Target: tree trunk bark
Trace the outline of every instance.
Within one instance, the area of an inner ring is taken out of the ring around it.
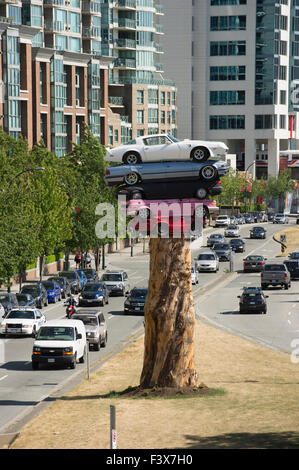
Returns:
[[[166,238],[152,238],[149,245],[150,249],[150,273],[148,293],[145,305],[145,346],[143,368],[139,384],[143,388],[150,388],[154,386],[167,387],[185,387],[198,385],[198,378],[194,363],[194,332],[195,314],[192,291],[191,268],[191,257],[190,244],[182,238],[178,239]]]

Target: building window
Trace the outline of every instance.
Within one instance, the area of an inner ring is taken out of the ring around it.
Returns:
[[[212,66],[214,67],[210,67],[210,81],[237,81],[246,80],[246,67],[244,66]]]
[[[277,127],[277,116],[275,115],[255,115],[255,129],[276,129]]]
[[[113,146],[113,127],[111,126],[109,126],[108,131],[108,142],[110,146]]]
[[[284,115],[280,115],[280,129],[286,129],[286,116]]]
[[[114,132],[114,142],[117,143],[119,139],[119,133],[117,129],[115,129]]]
[[[137,129],[137,137],[144,136],[144,129]]]
[[[137,124],[143,124],[144,122],[144,111],[142,110],[137,110]]]
[[[137,104],[144,104],[144,91],[142,90],[137,90]]]
[[[228,5],[245,5],[247,4],[247,0],[211,0],[211,6]]]
[[[245,116],[243,115],[219,115],[217,116],[210,116],[210,130],[227,130],[231,129],[232,130],[245,129]]]
[[[151,104],[158,104],[158,90],[153,89],[149,89],[148,92],[148,103]]]
[[[235,91],[231,90],[233,91],[210,91],[210,105],[244,105],[245,103],[245,91]]]
[[[160,95],[160,103],[161,105],[165,105],[165,92],[162,91]]]
[[[280,104],[285,105],[286,103],[286,92],[285,90],[281,90],[280,93]]]
[[[148,123],[153,124],[158,124],[158,109],[153,109],[149,108],[148,111]]]
[[[212,16],[210,19],[210,30],[212,31],[237,30],[246,30],[246,18],[245,14],[240,16]]]
[[[165,111],[161,111],[160,116],[161,124],[165,124]]]
[[[233,56],[246,55],[246,41],[221,41],[217,42],[211,42],[210,45],[210,55],[213,56]]]

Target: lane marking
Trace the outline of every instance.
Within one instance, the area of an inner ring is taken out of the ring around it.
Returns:
[[[8,377],[8,375],[4,375],[6,376],[2,376],[0,379],[0,381],[1,381]]]

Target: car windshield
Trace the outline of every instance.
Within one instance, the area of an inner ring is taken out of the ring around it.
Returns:
[[[220,249],[225,250],[229,249],[229,245],[227,244],[216,244],[215,246],[214,244],[214,249]]]
[[[27,301],[29,300],[26,295],[20,294],[16,294],[17,298],[19,302],[22,301],[28,302]]]
[[[122,281],[122,276],[119,274],[103,274],[101,278],[101,281]]]
[[[217,220],[227,220],[227,216],[219,216]]]
[[[285,265],[266,265],[265,267],[265,271],[286,271],[286,269]]]
[[[212,254],[202,254],[198,255],[198,260],[215,260],[215,256]]]
[[[179,142],[181,141],[170,134],[167,135],[169,139],[173,142]]]
[[[229,225],[228,228],[228,230],[234,230],[238,229],[238,227],[234,225]]]
[[[98,321],[96,317],[95,316],[79,315],[73,315],[73,319],[80,320],[86,325],[91,325],[95,326],[98,325]]]
[[[104,286],[104,284],[102,283],[98,284],[87,284],[84,288],[83,290],[84,292],[89,291],[87,292],[94,291],[103,290]]]
[[[92,270],[86,270],[84,269],[83,271],[85,274],[87,278],[92,278],[94,275],[94,271]]]
[[[7,295],[0,295],[0,302],[5,301],[9,301],[9,296]]]
[[[54,283],[48,282],[43,282],[43,286],[48,290],[53,290],[55,288]]]
[[[257,293],[247,293],[243,294],[243,296],[244,300],[248,300],[252,301],[257,300],[263,299],[262,298],[261,294]]]
[[[48,326],[46,327],[41,327],[37,335],[36,339],[39,340],[60,341],[73,341],[74,339],[74,328],[70,327],[52,327]]]
[[[255,227],[251,230],[256,231],[264,231],[264,228],[262,227]]]
[[[67,278],[70,279],[77,279],[76,274],[75,272],[63,272],[65,273],[60,273],[60,275],[62,275]]]
[[[210,238],[213,239],[222,239],[223,237],[223,235],[219,234],[213,234],[215,235],[211,235]]]
[[[242,245],[243,243],[243,241],[241,240],[231,240],[230,243],[232,245]]]
[[[6,317],[6,319],[34,319],[34,312],[32,311],[17,310],[15,311],[11,311]]]
[[[21,291],[23,293],[37,294],[38,296],[39,292],[39,287],[35,286],[25,286],[27,287],[23,287]]]
[[[133,289],[130,294],[131,297],[136,298],[144,298],[142,299],[146,298],[147,293],[147,289]]]

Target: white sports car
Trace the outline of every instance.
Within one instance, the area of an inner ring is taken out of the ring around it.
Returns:
[[[179,140],[169,134],[157,134],[139,137],[125,144],[112,149],[106,148],[106,154],[104,160],[111,162],[121,162],[127,164],[135,164],[145,162],[155,162],[163,160],[194,160],[199,162],[203,162],[207,160],[211,157],[223,156],[227,154],[228,148],[224,143],[220,142],[199,141],[184,139],[186,140]]]

